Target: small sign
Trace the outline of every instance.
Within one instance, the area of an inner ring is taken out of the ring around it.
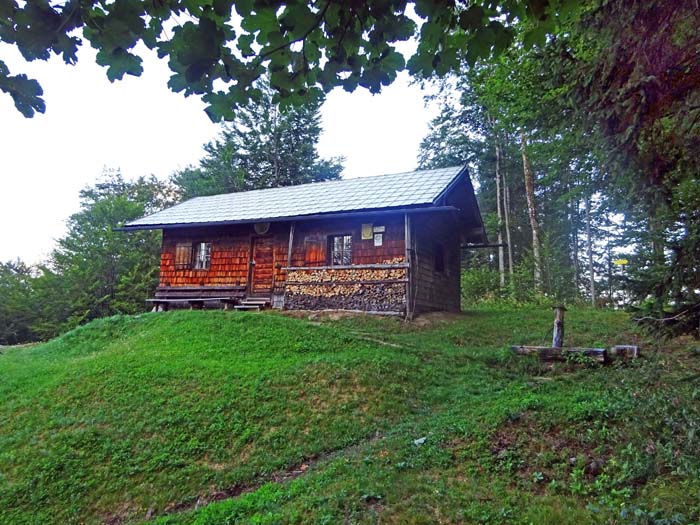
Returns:
[[[373,232],[376,233],[381,233],[385,232],[385,226],[374,226],[373,228]]]
[[[371,240],[373,237],[372,224],[362,224],[362,231],[361,236],[362,240]]]
[[[627,265],[629,263],[628,259],[622,258],[618,259],[613,260],[613,264],[619,266]]]
[[[381,233],[377,233],[375,234],[374,235],[374,245],[375,247],[380,246],[382,246],[383,242],[383,234]]]

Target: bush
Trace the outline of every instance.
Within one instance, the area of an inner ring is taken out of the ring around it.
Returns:
[[[488,268],[470,268],[461,272],[461,288],[462,304],[471,305],[482,302],[486,302],[501,299],[503,292],[500,288],[498,271],[495,271]]]

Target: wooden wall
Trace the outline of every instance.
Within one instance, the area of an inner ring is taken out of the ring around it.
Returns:
[[[352,264],[375,264],[387,262],[401,262],[405,260],[404,230],[404,221],[403,214],[393,216],[387,215],[372,216],[360,219],[348,219],[325,221],[310,221],[297,224],[295,231],[291,266],[327,266],[327,239],[329,235],[341,235],[350,234],[352,238]],[[382,246],[374,246],[374,239],[363,240],[361,234],[362,224],[371,224],[375,226],[384,226],[386,231],[384,232]]]
[[[430,311],[460,311],[460,247],[459,230],[453,218],[446,213],[423,214],[412,215],[412,235],[413,247],[411,279],[412,283],[411,298],[415,313]],[[443,249],[444,271],[436,271],[437,249]]]
[[[205,286],[248,285],[250,253],[255,232],[252,224],[221,227],[164,229],[161,257],[160,286]],[[392,216],[377,216],[368,218],[325,221],[318,220],[296,223],[291,266],[325,266],[327,262],[327,239],[329,235],[352,234],[352,264],[367,264],[404,261],[403,215]],[[209,270],[175,270],[175,250],[178,242],[212,242],[211,264]],[[267,236],[274,238],[273,261],[275,287],[285,282],[287,261],[290,223],[272,223]],[[363,222],[385,227],[382,246],[374,246],[374,240],[361,240],[361,230]]]
[[[249,225],[205,228],[185,228],[164,230],[161,254],[160,286],[203,286],[248,285],[250,254],[254,234],[253,226]],[[212,242],[211,264],[209,270],[175,270],[175,246],[180,242]],[[273,263],[275,282],[284,278],[282,268],[286,263],[288,236],[288,224],[272,224],[268,236],[274,239]]]

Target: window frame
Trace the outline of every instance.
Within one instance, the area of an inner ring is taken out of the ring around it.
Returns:
[[[192,268],[193,250],[193,242],[177,242],[175,246],[175,251],[174,266],[175,270],[188,270]]]
[[[352,233],[339,233],[337,234],[331,234],[327,236],[327,266],[351,266],[353,258],[353,237]],[[335,249],[335,240],[340,238],[349,240],[349,245],[345,247],[345,241],[342,241],[344,245],[340,253],[341,262],[337,263],[334,262],[336,250]],[[344,262],[346,258],[350,258],[348,262]]]
[[[186,242],[177,242],[175,246],[175,252],[174,267],[176,271],[194,270],[197,271],[207,271],[211,268],[212,241],[188,241]],[[200,256],[203,246],[205,251],[204,257]]]
[[[205,271],[209,270],[211,265],[212,243],[208,241],[199,241],[194,244],[192,252],[192,269],[198,271]],[[201,256],[203,247],[204,249],[204,257]],[[203,266],[199,266],[201,262]]]

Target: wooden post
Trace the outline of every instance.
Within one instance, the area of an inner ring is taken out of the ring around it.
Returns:
[[[405,234],[404,238],[405,244],[405,258],[408,265],[407,270],[406,295],[406,320],[412,320],[414,314],[412,300],[413,286],[412,282],[413,274],[412,239],[411,230],[411,219],[408,213],[404,214],[405,221]]]
[[[566,309],[563,305],[552,307],[555,311],[555,315],[553,332],[552,348],[562,348],[564,339],[564,313]]]
[[[295,227],[295,223],[292,222],[290,226],[289,237],[288,249],[287,258],[287,267],[291,267],[292,257],[293,244]]]

